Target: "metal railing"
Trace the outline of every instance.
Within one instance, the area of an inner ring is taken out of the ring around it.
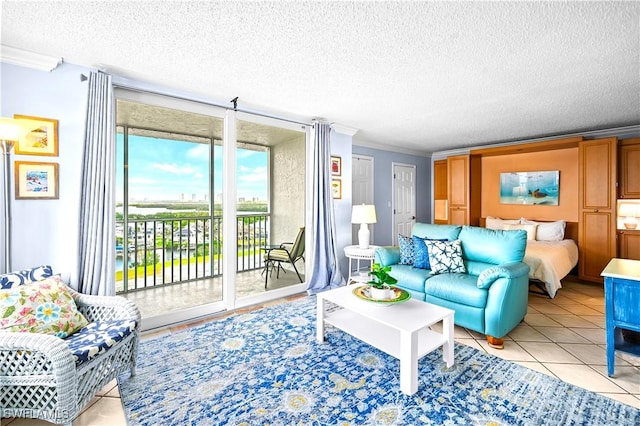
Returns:
[[[222,249],[222,217],[185,216],[178,218],[156,219],[128,219],[125,226],[125,221],[116,221],[116,293],[125,293],[152,287],[171,285],[194,280],[219,276],[223,274]],[[269,214],[238,214],[237,219],[238,257],[237,272],[264,268],[262,248],[268,244]]]

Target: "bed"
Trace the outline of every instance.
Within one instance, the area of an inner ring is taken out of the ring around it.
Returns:
[[[565,222],[562,235],[558,234],[559,230],[555,229],[556,235],[552,236],[555,240],[551,241],[547,240],[540,241],[535,239],[528,239],[525,255],[523,260],[530,268],[529,277],[531,283],[540,289],[551,298],[555,297],[558,290],[562,287],[561,280],[565,277],[574,269],[578,262],[578,250],[577,241],[578,227],[576,222]],[[525,219],[506,220],[489,217],[481,221],[481,225],[494,229],[524,229],[529,232],[543,224],[545,231],[551,229],[551,224],[559,222],[536,222]],[[538,225],[533,227],[527,227],[522,225]]]

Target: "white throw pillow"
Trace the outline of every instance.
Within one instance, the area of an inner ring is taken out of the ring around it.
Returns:
[[[505,224],[503,230],[525,230],[527,233],[527,240],[535,240],[536,238],[537,229],[538,225],[536,224]]]
[[[524,218],[521,218],[521,223],[526,224],[534,224],[538,225],[537,230],[536,236],[536,240],[541,241],[560,241],[564,239],[565,230],[566,226],[566,222],[563,220],[552,222],[540,222],[528,220]]]
[[[485,227],[488,229],[499,230],[503,230],[506,224],[521,224],[520,219],[508,219],[506,220],[496,217],[487,216],[485,223]]]

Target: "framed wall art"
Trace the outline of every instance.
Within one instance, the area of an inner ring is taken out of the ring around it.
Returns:
[[[334,176],[341,176],[342,165],[341,158],[342,157],[335,156],[331,156],[331,174]]]
[[[520,172],[500,173],[500,204],[551,205],[555,206],[559,205],[559,171],[536,171],[534,172]]]
[[[58,184],[59,180],[58,169],[58,163],[32,162],[15,161],[15,199],[58,199]]]
[[[21,125],[23,135],[15,146],[15,154],[47,156],[58,156],[58,120],[52,119],[20,115],[14,115],[14,119],[18,120],[20,127]]]
[[[333,198],[336,199],[341,199],[342,197],[342,183],[340,179],[332,179],[332,186]]]

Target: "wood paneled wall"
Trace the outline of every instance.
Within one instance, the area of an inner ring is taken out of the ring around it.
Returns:
[[[547,151],[509,154],[505,155],[487,156],[482,158],[482,180],[481,217],[492,216],[510,219],[523,217],[536,220],[562,220],[578,222],[578,193],[579,189],[578,174],[578,148],[566,148]],[[500,204],[500,173],[510,172],[549,171],[560,170],[559,206],[548,206]]]

